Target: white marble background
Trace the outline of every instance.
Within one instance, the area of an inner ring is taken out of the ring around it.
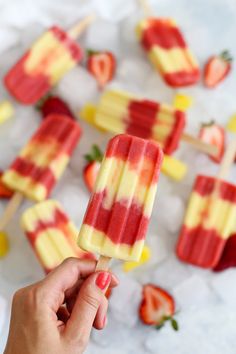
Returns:
[[[195,175],[200,172],[208,174],[216,173],[217,167],[208,158],[182,145],[177,155],[189,164],[189,173],[182,183],[176,183],[161,175],[158,195],[147,240],[153,251],[153,257],[149,264],[129,274],[123,274],[119,263],[114,264],[114,269],[120,277],[121,284],[111,299],[108,328],[101,332],[94,331],[86,354],[131,354],[135,353],[174,354],[234,354],[236,346],[236,270],[232,269],[216,275],[206,271],[182,264],[175,258],[174,249],[187,200]],[[20,0],[0,0],[0,70],[1,80],[7,70],[42,31],[52,24],[56,23],[67,29],[80,18],[92,11],[97,11],[98,19],[81,39],[82,46],[86,48],[99,49],[110,49],[117,55],[118,63],[117,74],[112,86],[124,88],[161,101],[172,102],[174,91],[164,85],[147,61],[134,36],[134,25],[142,15],[135,0],[56,0]],[[235,40],[236,34],[236,0],[158,0],[151,3],[157,15],[164,16],[173,16],[180,24],[188,40],[202,65],[209,55],[228,48],[236,58]],[[44,275],[18,224],[21,212],[31,203],[26,201],[8,229],[11,245],[11,250],[7,257],[0,261],[0,353],[3,349],[6,340],[11,298],[16,289],[39,279]],[[84,135],[73,157],[69,168],[51,196],[60,200],[75,223],[79,226],[88,200],[88,195],[82,180],[83,155],[95,141],[104,148],[109,136],[100,134],[83,122]],[[193,133],[197,132],[200,122],[207,121],[213,118],[222,124],[226,123],[230,115],[236,112],[235,94],[236,90],[235,70],[223,84],[213,91],[205,90],[200,82],[195,88],[180,90],[193,96],[195,103],[188,115],[188,130]],[[140,300],[142,283],[151,281],[164,287],[175,295],[179,311],[177,316],[180,326],[179,333],[173,332],[168,325],[159,332],[140,324],[137,314],[137,307]],[[15,117],[0,127],[0,169],[7,167],[23,144],[27,141],[40,122],[40,117],[32,107],[24,107],[14,102],[16,110]],[[80,66],[67,75],[55,90],[70,103],[76,112],[88,101],[95,101],[99,96],[94,79]],[[0,87],[0,99],[10,99],[1,82]],[[235,181],[236,173],[235,167],[230,179]],[[4,203],[0,202],[0,212],[4,207]]]

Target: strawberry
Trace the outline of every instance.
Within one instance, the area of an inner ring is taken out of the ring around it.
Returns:
[[[225,151],[225,131],[223,127],[217,124],[213,121],[210,121],[212,122],[202,124],[199,134],[199,138],[206,143],[214,145],[218,147],[218,152],[217,156],[210,155],[211,159],[216,163],[220,163]]]
[[[236,267],[236,233],[232,235],[229,238],[226,243],[222,254],[220,259],[218,263],[213,270],[216,272],[222,271],[231,267]]]
[[[217,86],[221,81],[223,81],[230,71],[232,66],[232,60],[233,60],[229,52],[226,50],[227,51],[223,51],[220,55],[215,55],[209,58],[205,66],[204,71],[204,82],[205,86],[209,88],[213,88]]]
[[[178,325],[177,321],[173,317],[175,310],[175,303],[173,297],[165,290],[152,284],[148,284],[143,286],[143,297],[139,309],[139,315],[142,322],[147,325],[154,325],[158,330],[162,327],[166,321],[170,321],[172,326],[174,330],[178,330]]]
[[[12,197],[14,193],[12,190],[11,190],[6,186],[5,186],[1,180],[1,178],[3,173],[4,172],[0,171],[0,198],[4,198],[4,199],[6,198],[7,199]]]
[[[74,116],[67,104],[60,98],[56,96],[52,96],[50,95],[43,98],[43,99],[39,101],[36,107],[39,111],[41,111],[43,118],[47,116],[52,113],[54,113],[66,115],[74,119],[76,118]]]
[[[89,55],[87,63],[87,66],[88,70],[96,79],[100,88],[102,88],[110,81],[111,81],[114,76],[114,75],[116,68],[116,60],[113,54],[112,53],[107,51],[101,52],[88,51],[88,55]]]
[[[102,153],[97,145],[93,145],[92,148],[91,153],[84,156],[85,158],[88,162],[84,169],[83,174],[85,183],[89,191],[92,192],[95,184],[96,180],[100,167],[103,156],[103,154]]]

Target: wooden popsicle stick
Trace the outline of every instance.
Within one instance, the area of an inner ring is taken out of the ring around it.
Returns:
[[[8,204],[1,218],[0,219],[0,230],[4,230],[10,221],[20,205],[23,200],[24,196],[20,192],[16,192],[11,199]]]
[[[231,167],[234,162],[236,154],[236,137],[229,145],[225,153],[222,161],[220,165],[219,171],[217,175],[217,179],[221,180],[227,178],[228,175]]]
[[[193,146],[200,151],[201,151],[210,155],[217,155],[218,153],[218,147],[214,145],[205,143],[199,139],[192,136],[186,133],[183,133],[181,136],[181,140],[182,140],[188,143]]]
[[[153,11],[150,4],[148,0],[139,0],[140,6],[141,6],[146,17],[148,17],[152,16]]]
[[[95,271],[107,271],[109,268],[109,264],[111,260],[111,258],[110,257],[102,256],[102,254],[99,258]]]
[[[88,16],[84,18],[84,19],[74,26],[68,31],[69,36],[75,39],[93,22],[94,22],[95,18],[96,18],[95,14],[92,14]]]

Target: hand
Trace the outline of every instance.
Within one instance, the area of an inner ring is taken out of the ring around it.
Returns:
[[[75,258],[69,258],[53,271],[43,280],[35,284],[22,289],[15,293],[13,300],[11,319],[9,335],[7,345],[4,354],[79,354],[83,353],[87,345],[92,327],[93,326],[97,329],[102,329],[106,324],[106,316],[108,304],[105,293],[109,286],[114,287],[118,285],[118,281],[116,277],[108,272],[98,272],[94,273],[96,265],[96,261],[79,260]]]

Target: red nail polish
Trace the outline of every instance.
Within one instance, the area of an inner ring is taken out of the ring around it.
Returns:
[[[96,285],[102,290],[103,290],[110,284],[111,280],[111,276],[109,272],[101,272],[103,273],[99,273],[96,280]]]

